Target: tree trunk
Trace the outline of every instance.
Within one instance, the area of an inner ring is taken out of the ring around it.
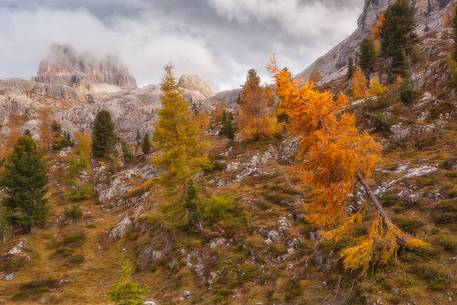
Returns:
[[[391,225],[391,221],[389,217],[383,207],[381,203],[377,198],[365,180],[360,172],[356,173],[358,181],[362,184],[362,185],[364,189],[376,210],[377,210],[381,217],[383,222],[388,226]],[[397,239],[397,243],[401,246],[406,246],[407,242],[404,237],[398,235]]]

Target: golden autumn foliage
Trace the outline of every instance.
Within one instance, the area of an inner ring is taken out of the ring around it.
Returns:
[[[368,80],[363,71],[359,68],[354,72],[352,79],[352,96],[355,98],[359,99],[364,98],[369,96],[368,84]]]
[[[224,103],[222,101],[218,101],[215,105],[211,115],[213,122],[220,122],[222,119],[223,112],[226,111],[226,107]]]
[[[196,120],[190,108],[189,104],[182,95],[177,82],[173,74],[173,67],[169,65],[165,69],[165,76],[161,84],[162,94],[160,98],[162,106],[162,108],[159,112],[159,120],[156,125],[153,140],[154,145],[158,152],[152,161],[156,165],[160,175],[160,180],[165,187],[172,193],[183,186],[193,175],[201,170],[202,165],[207,162],[205,147],[205,143],[201,127],[206,124],[207,120],[196,124]]]
[[[370,95],[376,96],[379,96],[384,94],[389,90],[384,86],[382,85],[380,81],[379,76],[375,75],[371,80],[370,85],[370,91],[369,89]]]
[[[313,189],[313,202],[307,206],[307,220],[319,228],[326,231],[324,235],[328,238],[338,240],[351,237],[356,226],[361,224],[363,220],[362,214],[358,213],[351,215],[347,212],[348,196],[354,189],[359,175],[363,177],[369,177],[381,155],[381,147],[367,132],[362,132],[357,129],[354,114],[344,112],[348,102],[347,96],[341,95],[336,98],[329,92],[319,92],[312,83],[300,85],[286,69],[280,70],[273,59],[268,68],[276,81],[277,93],[289,118],[289,133],[300,138],[299,154],[305,161],[299,165],[302,181]],[[345,268],[352,270],[360,269],[365,273],[370,266],[385,264],[399,249],[398,239],[401,238],[406,246],[413,247],[423,246],[422,242],[409,237],[392,224],[388,218],[373,210],[371,228],[367,236],[359,239],[351,246],[343,250],[341,254]]]
[[[255,70],[251,69],[248,73],[247,79],[242,89],[240,97],[240,104],[237,125],[240,132],[240,138],[244,141],[255,140],[261,138],[269,138],[274,136],[279,130],[279,125],[276,118],[274,108],[270,105],[271,97],[268,90],[267,90],[260,85],[260,78]]]
[[[381,48],[381,41],[380,34],[385,22],[385,18],[384,14],[381,14],[378,18],[374,25],[373,25],[371,33],[371,38],[374,43],[375,48],[375,52],[378,56],[380,54]]]

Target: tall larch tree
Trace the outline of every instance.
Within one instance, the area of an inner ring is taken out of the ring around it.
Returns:
[[[365,74],[362,70],[362,69],[358,68],[354,73],[352,79],[352,96],[359,99],[367,97],[369,95],[368,86],[368,80]]]
[[[117,139],[114,129],[114,125],[112,121],[111,114],[105,110],[101,110],[97,115],[95,119],[93,128],[92,137],[92,150],[94,157],[99,158],[107,157],[114,152]]]
[[[409,2],[409,0],[397,0],[393,5],[389,6],[384,15],[384,22],[380,32],[382,56],[392,58],[392,61],[390,69],[392,74],[405,76],[406,71],[404,71],[405,65],[405,53],[408,57],[413,53],[413,48],[417,40],[417,36],[414,32],[415,26],[415,9]]]
[[[360,67],[367,77],[369,77],[372,72],[374,71],[374,67],[376,62],[376,56],[375,47],[373,41],[370,37],[367,37],[362,40],[360,47],[359,56],[359,65]]]
[[[155,128],[155,132],[153,138],[153,144],[158,153],[152,162],[156,165],[159,172],[161,184],[168,190],[173,193],[185,186],[194,174],[199,172],[207,160],[205,148],[205,142],[203,138],[203,133],[198,124],[194,123],[194,116],[191,110],[189,103],[182,95],[178,84],[173,74],[173,67],[169,65],[165,67],[165,75],[161,84],[162,94],[160,98],[162,109],[158,112],[159,120]]]
[[[4,168],[0,176],[0,187],[4,189],[5,196],[2,202],[6,210],[6,217],[13,226],[19,227],[26,232],[30,231],[32,227],[36,225],[40,226],[44,224],[48,215],[48,205],[46,197],[48,179],[47,172],[47,168],[40,150],[32,138],[29,134],[25,134],[18,139],[11,154],[7,158]]]
[[[413,248],[423,246],[423,242],[412,238],[404,233],[394,225],[373,193],[366,182],[380,157],[381,147],[368,133],[359,131],[356,126],[354,114],[346,112],[348,100],[343,94],[336,99],[330,91],[320,92],[311,82],[301,85],[293,79],[287,70],[279,69],[274,59],[270,64],[269,68],[276,82],[277,93],[290,119],[289,134],[300,137],[299,157],[305,160],[299,166],[303,182],[312,187],[314,200],[307,208],[307,219],[317,227],[325,232],[326,237],[336,240],[351,237],[354,243],[340,252],[345,268],[351,270],[359,269],[366,273],[371,267],[386,264],[402,246]],[[354,239],[353,234],[356,226],[362,222],[363,216],[361,211],[351,215],[347,212],[349,194],[354,190],[357,182],[360,182],[372,201],[374,209],[371,209],[370,228],[366,236]]]
[[[273,107],[269,103],[269,97],[265,90],[260,83],[260,78],[255,70],[253,69],[248,71],[247,79],[241,91],[240,98],[240,103],[237,126],[242,140],[256,140],[260,138],[268,138],[274,136],[278,131],[278,124]]]

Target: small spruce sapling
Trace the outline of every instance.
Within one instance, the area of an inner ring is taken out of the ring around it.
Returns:
[[[108,294],[109,299],[117,305],[142,305],[145,297],[148,292],[148,289],[143,287],[136,281],[132,279],[133,271],[133,267],[132,263],[128,259],[122,260],[120,265],[121,269],[121,275],[118,281],[112,288]]]

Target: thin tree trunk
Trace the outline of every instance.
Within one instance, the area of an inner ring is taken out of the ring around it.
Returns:
[[[360,172],[356,173],[358,181],[360,182],[372,203],[375,208],[379,213],[382,219],[382,220],[387,226],[391,224],[391,221],[389,217],[383,207],[381,203],[375,195],[364,178]],[[397,238],[397,242],[401,247],[406,246],[407,242],[404,237],[400,236],[398,237]]]

